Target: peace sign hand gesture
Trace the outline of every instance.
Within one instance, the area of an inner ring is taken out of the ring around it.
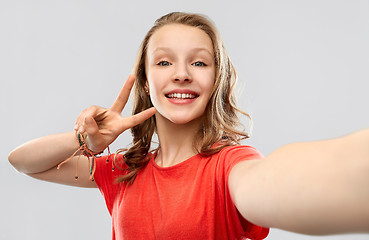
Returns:
[[[75,129],[77,131],[81,134],[86,134],[86,138],[85,141],[89,149],[96,153],[102,151],[107,147],[122,133],[126,130],[139,124],[146,120],[155,114],[156,110],[154,107],[145,110],[137,114],[127,117],[122,117],[121,113],[123,110],[127,102],[136,77],[134,75],[130,75],[126,81],[114,103],[109,109],[96,106],[92,106],[82,111],[76,120]]]

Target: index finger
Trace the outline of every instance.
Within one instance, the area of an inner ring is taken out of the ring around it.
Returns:
[[[121,113],[127,102],[132,88],[135,81],[135,77],[132,73],[127,79],[116,99],[112,105],[111,108],[112,111]]]

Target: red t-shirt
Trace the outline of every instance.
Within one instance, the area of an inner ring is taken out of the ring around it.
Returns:
[[[150,156],[150,162],[140,171],[132,186],[124,183],[115,184],[114,179],[125,172],[116,168],[112,172],[112,162],[113,156],[109,156],[111,160],[107,162],[107,155],[96,160],[96,171],[94,175],[94,179],[105,199],[107,207],[112,217],[113,239],[192,239],[263,239],[269,234],[269,229],[260,227],[249,222],[240,215],[231,199],[228,187],[228,177],[232,167],[240,161],[261,158],[261,154],[254,148],[247,146],[230,146],[211,156],[205,157],[198,154],[176,165],[164,168],[157,165],[154,160],[155,156]],[[120,160],[123,155],[119,155]]]

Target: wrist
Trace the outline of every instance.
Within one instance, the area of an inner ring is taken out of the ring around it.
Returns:
[[[102,153],[105,150],[99,151],[101,152],[96,152],[90,149],[87,145],[86,141],[87,135],[86,133],[82,134],[78,132],[76,132],[76,137],[78,141],[79,145],[79,150],[80,148],[81,153],[87,157],[90,157],[95,156]]]

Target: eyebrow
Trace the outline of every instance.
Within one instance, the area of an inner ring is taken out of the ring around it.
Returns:
[[[193,48],[192,47],[191,52],[199,52],[204,51],[211,56],[213,56],[213,54],[208,48],[200,47],[196,47],[198,48]],[[159,47],[155,49],[154,48],[153,53],[160,51],[171,52],[172,52],[172,49],[167,47]]]

